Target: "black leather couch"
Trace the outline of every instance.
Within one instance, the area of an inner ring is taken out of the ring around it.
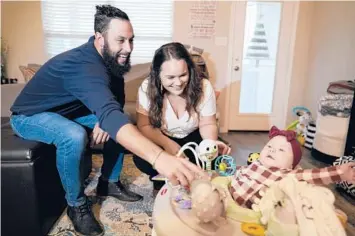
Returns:
[[[54,224],[62,214],[66,206],[65,194],[56,167],[56,150],[54,146],[36,142],[24,140],[14,135],[10,125],[8,117],[1,117],[1,190],[2,194],[1,198],[1,235],[7,236],[14,235],[47,235]],[[91,170],[91,150],[88,149],[87,154],[83,160],[82,178],[86,178]]]

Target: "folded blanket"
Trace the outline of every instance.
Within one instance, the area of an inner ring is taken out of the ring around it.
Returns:
[[[340,117],[349,117],[351,113],[352,103],[353,99],[353,95],[347,94],[330,94],[323,96],[319,101],[318,107],[318,111],[324,116],[328,115]]]
[[[279,205],[280,202],[281,207],[292,207],[297,220],[298,230],[300,236],[345,236],[346,234],[336,214],[334,204],[335,199],[333,194],[328,188],[313,185],[303,181],[299,181],[291,176],[289,176],[276,183],[264,193],[262,198],[259,203],[253,206],[254,210],[261,212],[262,216],[262,223],[266,225],[271,221],[273,216],[275,216],[275,210]],[[271,232],[279,231],[287,226],[285,223],[282,223],[282,219],[279,219],[280,226],[274,225],[270,225],[271,228],[267,230],[273,235]],[[291,205],[286,206],[284,202],[289,202]]]

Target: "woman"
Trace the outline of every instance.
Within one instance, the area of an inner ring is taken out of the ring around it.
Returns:
[[[216,100],[214,91],[210,82],[206,79],[199,77],[194,63],[185,47],[182,44],[174,42],[163,45],[157,50],[153,59],[149,78],[144,80],[138,91],[137,110],[137,125],[139,130],[146,136],[169,153],[175,155],[183,145],[189,142],[194,142],[199,143],[204,139],[209,139],[216,140],[220,154],[229,154],[230,148],[222,142],[217,141],[218,135],[218,131],[216,119]],[[137,167],[151,178],[158,174],[149,163],[140,158],[135,155],[134,160]],[[185,154],[191,162],[196,163],[195,158],[191,151],[186,151]],[[155,189],[159,188],[158,184],[154,183]]]

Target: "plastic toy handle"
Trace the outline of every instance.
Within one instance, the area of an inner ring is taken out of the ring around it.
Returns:
[[[292,108],[292,113],[296,116],[300,116],[296,114],[298,113],[296,112],[300,111],[304,111],[305,113],[309,112],[310,114],[310,110],[307,108],[303,106],[296,106]]]
[[[184,151],[188,149],[189,150],[191,150],[195,157],[196,163],[200,168],[201,168],[201,167],[198,160],[199,160],[199,157],[195,150],[192,147],[184,145],[179,151],[177,154],[178,157],[180,157]],[[204,162],[201,163],[203,163],[203,167],[202,167],[204,170]]]
[[[288,126],[287,126],[286,130],[295,130],[297,125],[299,122],[299,120],[297,120],[293,122]]]

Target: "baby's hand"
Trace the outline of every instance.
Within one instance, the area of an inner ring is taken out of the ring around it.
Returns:
[[[340,169],[342,174],[342,180],[355,184],[355,162],[350,162],[339,166]]]

